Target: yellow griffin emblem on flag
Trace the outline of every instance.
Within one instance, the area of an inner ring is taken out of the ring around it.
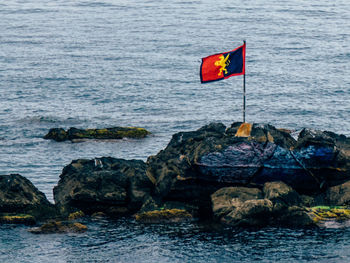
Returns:
[[[224,70],[225,74],[227,74],[228,73],[226,67],[227,66],[229,65],[230,61],[228,60],[229,56],[229,54],[227,54],[227,56],[222,55],[218,58],[221,60],[215,61],[215,66],[220,67],[220,69],[218,75],[219,76],[221,76]]]

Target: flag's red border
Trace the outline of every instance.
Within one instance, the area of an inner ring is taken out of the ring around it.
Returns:
[[[219,53],[214,54],[206,57],[204,58],[202,58],[202,61],[200,69],[200,73],[201,83],[207,83],[222,80],[222,79],[226,79],[233,76],[244,75],[245,73],[245,63],[246,47],[246,43],[244,43],[244,44],[238,47],[233,50],[227,52]],[[237,50],[241,48],[243,48],[242,52],[243,60],[243,65],[242,72],[238,73],[234,73],[230,75],[220,78],[214,80],[204,81],[203,82],[202,71],[203,60],[205,59],[212,56],[225,54],[236,51]]]

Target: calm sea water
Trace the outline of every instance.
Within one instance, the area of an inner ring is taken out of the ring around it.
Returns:
[[[247,121],[270,123],[278,127],[294,129],[309,127],[350,135],[350,123],[348,119],[350,111],[350,2],[346,0],[326,1],[303,1],[299,0],[281,1],[250,0],[246,1],[176,0],[172,1],[70,0],[12,0],[0,2],[0,174],[19,173],[27,177],[52,201],[52,188],[57,184],[62,168],[74,159],[107,156],[130,159],[145,159],[164,148],[174,132],[194,130],[215,120],[227,124],[242,120],[242,77],[234,77],[224,81],[203,85],[198,81],[201,58],[215,53],[232,50],[247,40]],[[267,228],[258,231],[210,230],[204,225],[175,225],[147,226],[135,223],[131,220],[101,221],[91,219],[86,222],[90,230],[85,234],[34,236],[21,226],[0,226],[0,262],[229,262],[261,260],[267,262],[284,261],[350,262],[350,229],[325,229],[317,231]],[[58,143],[41,139],[50,127],[94,127],[137,126],[148,128],[154,135],[142,140],[126,140],[111,142]]]

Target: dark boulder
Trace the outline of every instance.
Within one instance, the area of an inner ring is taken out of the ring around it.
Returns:
[[[209,183],[204,180],[200,180],[198,176],[198,170],[196,165],[202,156],[210,152],[214,152],[223,148],[226,140],[225,133],[226,128],[223,124],[217,123],[213,123],[193,132],[181,132],[174,135],[166,148],[154,156],[149,157],[147,161],[148,166],[147,171],[148,176],[152,179],[155,184],[155,198],[162,202],[175,201],[186,203],[197,207],[200,214],[203,208],[203,215],[211,211],[210,194],[226,185],[219,182],[213,181]]]
[[[338,206],[342,206],[347,205],[345,206],[350,206],[350,181],[348,181],[343,184],[331,187],[327,189],[326,194],[326,204]]]
[[[302,200],[298,193],[293,189],[291,187],[280,181],[279,182],[275,181],[277,182],[269,182],[265,183],[263,187],[264,197],[267,199],[271,200],[274,204],[276,206],[283,208],[283,207],[287,207],[301,205],[302,201]]]
[[[145,200],[149,195],[153,185],[146,175],[146,166],[144,162],[139,160],[126,160],[106,157],[89,160],[76,160],[64,168],[57,186],[54,189],[54,199],[62,214],[66,215],[72,212],[80,210],[87,214],[92,214],[96,212],[102,212],[112,215],[118,215],[129,214],[139,210]]]
[[[58,142],[60,142],[68,140],[68,135],[66,131],[62,128],[53,128],[49,130],[48,135],[47,133],[44,137],[44,139],[52,139]]]
[[[8,223],[31,223],[53,217],[57,216],[55,208],[47,199],[45,195],[41,192],[26,178],[18,174],[12,174],[10,175],[0,175],[0,221]]]
[[[44,139],[52,139],[59,142],[69,140],[74,141],[78,141],[84,139],[101,139],[105,140],[110,139],[135,138],[143,138],[150,134],[147,130],[143,128],[133,127],[117,127],[101,129],[79,129],[72,127],[66,131],[61,128],[53,128],[49,130],[48,134],[44,136]]]
[[[251,226],[258,227],[270,225],[299,226],[314,226],[315,224],[307,209],[302,206],[300,196],[290,187],[282,182],[272,182],[264,184],[263,191],[256,188],[238,187],[228,187],[220,189],[211,195],[213,207],[213,212],[216,219],[225,224],[233,226]]]
[[[245,227],[259,227],[268,225],[270,220],[273,208],[273,205],[271,201],[267,199],[258,199],[254,200],[248,200],[241,203],[231,212],[222,218],[220,221],[228,225],[234,226]]]
[[[238,187],[226,187],[220,189],[211,195],[212,208],[214,217],[218,219],[228,214],[241,205],[244,201],[251,200],[261,199],[263,196],[262,191],[256,188]]]

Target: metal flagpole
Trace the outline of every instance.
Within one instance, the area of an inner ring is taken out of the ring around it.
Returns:
[[[245,79],[245,72],[244,70],[243,79],[243,123],[245,123],[245,119],[246,105],[246,94]],[[246,41],[244,39],[243,43],[244,41],[244,46],[246,45]],[[245,65],[243,65],[244,67],[245,69]],[[244,62],[245,64],[245,61]]]

